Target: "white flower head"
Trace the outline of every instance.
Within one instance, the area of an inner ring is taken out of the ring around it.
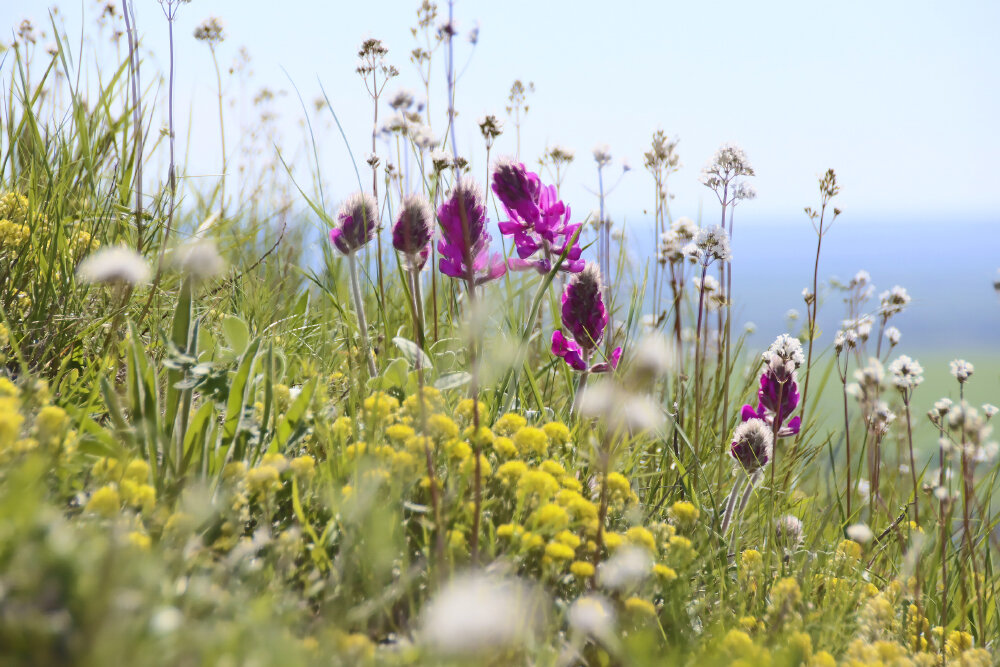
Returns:
[[[728,234],[720,225],[700,229],[691,244],[685,248],[685,253],[693,256],[706,267],[715,260],[728,261],[732,259]]]
[[[885,338],[890,342],[890,346],[895,346],[899,344],[901,337],[901,333],[899,329],[895,326],[891,326],[886,328],[884,334]]]
[[[879,295],[880,301],[879,314],[886,318],[902,311],[910,303],[911,299],[906,289],[898,285]]]
[[[570,606],[567,617],[570,628],[580,633],[604,640],[613,636],[615,621],[614,609],[605,597],[596,595],[586,595],[575,600]]]
[[[764,354],[763,358],[766,362],[770,362],[776,355],[783,362],[791,362],[796,370],[805,362],[801,341],[787,333],[783,333],[777,337]]]
[[[450,154],[440,149],[431,152],[431,160],[434,170],[438,172],[443,171],[451,167],[452,163],[452,158]]]
[[[902,355],[890,363],[888,369],[892,379],[893,384],[902,391],[904,391],[915,388],[923,382],[923,367],[917,362],[906,355]]]
[[[645,335],[635,347],[629,372],[630,378],[635,383],[645,385],[665,376],[673,370],[675,365],[675,353],[666,337],[658,331]]]
[[[623,592],[633,589],[643,582],[652,572],[653,561],[647,550],[632,546],[622,546],[608,560],[601,563],[598,572],[598,580],[602,586],[608,589]]]
[[[133,250],[120,246],[102,248],[85,258],[80,264],[77,270],[78,277],[85,282],[94,283],[116,283],[137,285],[145,283],[149,280],[151,273],[150,267],[142,256]]]
[[[396,91],[388,100],[389,106],[396,111],[407,110],[414,104],[414,94],[409,90],[404,88]]]
[[[998,410],[997,406],[990,404],[982,404],[982,410],[986,418],[986,419],[990,419],[997,414]]]
[[[593,157],[599,168],[602,168],[611,162],[612,158],[609,146],[606,144],[597,144],[593,150]]]
[[[959,359],[957,359],[950,362],[950,373],[963,385],[972,375],[974,371],[974,366],[969,362]]]
[[[850,526],[845,530],[848,538],[860,544],[866,544],[872,540],[874,535],[871,529],[865,523],[857,523]]]
[[[535,627],[541,626],[541,606],[538,602],[538,595],[526,585],[514,579],[503,579],[479,573],[456,576],[436,594],[424,607],[421,640],[441,654],[466,655],[517,647],[529,639]]]
[[[784,542],[789,546],[797,546],[803,541],[804,537],[803,525],[801,520],[793,515],[785,515],[778,520],[776,526],[776,531],[778,539]]]
[[[715,191],[720,198],[724,196],[722,192],[735,178],[743,176],[754,176],[755,173],[743,149],[734,143],[726,143],[719,147],[709,161],[703,168],[699,179],[702,184]],[[726,203],[733,201],[734,193],[728,193]]]
[[[222,273],[226,268],[226,261],[220,256],[215,242],[211,240],[194,240],[180,246],[175,250],[171,259],[171,264],[176,270],[197,280],[209,279]]]

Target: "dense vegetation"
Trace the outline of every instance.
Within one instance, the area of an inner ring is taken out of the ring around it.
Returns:
[[[294,170],[275,139],[266,89],[253,97],[261,121],[234,146],[220,127],[221,177],[188,181],[176,147],[185,132],[174,124],[172,68],[161,92],[153,89],[129,2],[103,5],[99,26],[122,44],[123,62],[93,72],[52,14],[49,49],[41,47],[41,28],[24,23],[0,60],[4,99],[0,160],[0,649],[4,664],[569,664],[987,665],[1000,629],[994,490],[999,469],[989,421],[997,409],[962,400],[975,368],[956,359],[951,399],[926,394],[919,362],[901,354],[893,317],[910,304],[905,288],[876,295],[871,276],[862,270],[847,285],[821,285],[821,242],[838,216],[836,174],[826,171],[804,221],[817,230],[817,274],[803,277],[806,318],[800,331],[776,333],[768,350],[749,350],[733,320],[730,240],[737,206],[753,197],[753,169],[742,149],[725,144],[709,161],[700,177],[719,202],[719,226],[673,216],[667,184],[679,169],[677,143],[657,131],[644,158],[660,245],[638,269],[602,207],[613,160],[604,147],[593,151],[601,206],[596,216],[574,214],[559,193],[574,152],[555,146],[539,157],[539,174],[513,156],[470,166],[454,143],[454,50],[467,43],[430,2],[419,6],[410,61],[424,82],[446,75],[448,99],[423,106],[394,82],[402,67],[376,38],[362,43],[357,67],[374,104],[370,155],[358,157],[358,192],[330,192],[316,166],[312,123],[337,117],[325,94],[307,111],[306,142]],[[511,88],[508,131],[519,131],[531,85]],[[195,32],[214,64],[224,27],[212,18]],[[842,330],[820,335],[816,311],[846,306]],[[488,156],[505,124],[489,115],[478,122]],[[160,0],[167,23],[188,7],[178,0]],[[81,88],[82,69],[98,83]]]

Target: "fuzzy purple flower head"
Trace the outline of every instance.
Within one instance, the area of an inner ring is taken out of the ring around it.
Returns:
[[[615,348],[608,361],[596,364],[588,368],[590,358],[600,345],[608,322],[608,315],[603,301],[601,276],[596,264],[588,263],[583,270],[571,277],[563,291],[561,312],[563,323],[573,338],[567,338],[559,329],[553,332],[551,349],[553,354],[565,360],[576,371],[608,372],[616,368],[621,354],[621,347]]]
[[[538,201],[541,188],[541,182],[537,174],[527,171],[523,163],[518,163],[511,159],[502,157],[495,162],[494,167],[492,189],[499,199],[512,223],[517,224],[522,228],[529,228],[539,221]]]
[[[572,273],[583,270],[585,263],[581,258],[581,250],[576,242],[570,243],[581,224],[569,224],[571,209],[558,199],[556,186],[543,186],[538,175],[527,171],[524,165],[509,158],[501,158],[494,164],[493,189],[509,217],[508,221],[498,223],[501,233],[513,236],[518,256],[509,260],[510,268],[517,270],[532,268],[543,274],[551,271],[553,261],[565,253],[566,257],[559,269]]]
[[[403,255],[403,263],[408,270],[419,270],[424,266],[429,254],[429,248],[434,226],[433,213],[430,205],[426,198],[421,195],[414,194],[408,196],[403,199],[396,222],[392,231],[392,239],[393,247]]]
[[[469,177],[463,177],[454,186],[449,196],[439,207],[438,213],[441,235],[437,248],[442,256],[439,262],[439,269],[443,274],[470,282],[470,286],[477,286],[504,275],[506,268],[499,253],[489,254],[490,239],[487,228],[486,208],[481,188]]]
[[[338,226],[331,230],[330,235],[331,241],[340,252],[346,255],[355,252],[363,247],[374,238],[377,222],[377,204],[373,196],[361,191],[350,196],[341,206],[337,214]]]

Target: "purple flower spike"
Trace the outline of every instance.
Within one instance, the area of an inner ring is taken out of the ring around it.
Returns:
[[[571,333],[572,340],[567,339],[560,330],[553,333],[552,353],[564,359],[573,368],[579,371],[588,370],[595,373],[608,372],[616,368],[621,354],[621,348],[616,348],[607,361],[588,367],[590,359],[602,341],[608,319],[603,301],[601,279],[598,267],[590,262],[581,271],[570,278],[563,292],[561,313],[564,327]]]
[[[563,292],[561,313],[564,325],[584,351],[591,352],[597,348],[602,340],[608,318],[602,296],[602,282],[599,269],[595,263],[587,263],[584,269],[569,280]]]
[[[580,258],[581,250],[575,242],[567,251],[567,246],[580,225],[569,225],[571,210],[558,198],[555,186],[543,186],[538,175],[527,171],[523,164],[515,162],[509,158],[502,158],[494,165],[493,190],[501,202],[510,220],[498,223],[502,234],[513,236],[518,257],[510,260],[509,265],[512,270],[533,269],[543,274],[550,272],[553,264],[565,251],[566,257],[559,270],[576,273],[584,269],[585,263]]]
[[[465,280],[472,286],[477,286],[504,275],[506,268],[499,253],[489,254],[490,238],[487,229],[486,209],[482,192],[478,185],[468,177],[463,177],[454,186],[448,198],[439,207],[438,216],[442,237],[437,247],[442,256],[439,262],[439,270],[446,275]]]
[[[341,206],[337,214],[338,226],[331,230],[330,239],[338,250],[345,255],[355,252],[360,249],[374,238],[377,221],[377,204],[373,196],[366,193],[359,192],[350,196]]]
[[[510,218],[510,222],[500,224],[502,233],[509,234],[521,229],[529,228],[539,222],[540,215],[538,204],[541,185],[538,175],[527,171],[523,163],[518,163],[508,157],[502,157],[495,162],[492,188]]]
[[[801,427],[801,418],[797,416],[784,423],[797,406],[800,398],[796,381],[794,370],[790,371],[783,383],[770,364],[766,366],[760,378],[760,388],[758,392],[758,404],[755,409],[750,405],[743,405],[741,412],[741,421],[745,423],[755,419],[764,421],[773,430],[777,422],[777,437],[781,438],[798,434]]]
[[[392,239],[393,247],[403,255],[403,262],[407,269],[421,269],[426,262],[429,252],[429,247],[434,225],[433,214],[429,203],[426,198],[420,195],[409,195],[403,199],[397,219],[392,231]]]

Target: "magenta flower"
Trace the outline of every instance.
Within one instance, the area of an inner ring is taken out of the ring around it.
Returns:
[[[509,259],[510,268],[516,270],[532,268],[543,274],[551,271],[553,262],[565,252],[567,257],[559,269],[576,274],[585,267],[578,244],[574,243],[566,250],[580,224],[573,225],[569,223],[571,211],[558,197],[555,186],[543,186],[537,174],[527,171],[522,163],[516,163],[508,158],[502,158],[495,163],[492,188],[510,219],[499,223],[501,234],[513,236],[518,257]]]
[[[608,372],[616,368],[621,354],[621,347],[615,348],[608,360],[591,366],[590,359],[601,343],[608,321],[608,316],[603,301],[601,279],[598,267],[589,262],[581,271],[570,278],[563,292],[561,313],[563,324],[573,338],[567,338],[559,329],[553,332],[551,349],[553,354],[563,359],[574,370],[596,373]]]
[[[392,239],[393,247],[403,255],[403,262],[406,268],[420,270],[425,264],[429,254],[430,244],[434,225],[433,214],[429,203],[425,197],[416,194],[407,196],[403,200],[392,233]]]
[[[439,262],[439,269],[443,274],[468,281],[470,287],[474,287],[504,275],[506,268],[499,252],[489,256],[490,238],[487,229],[486,209],[482,191],[476,183],[464,176],[454,186],[448,198],[439,207],[438,216],[442,237],[437,247],[442,256]]]
[[[377,204],[373,196],[361,191],[350,196],[341,206],[337,214],[338,226],[331,230],[330,239],[338,250],[345,255],[353,253],[360,249],[374,238],[377,222]]]
[[[785,419],[794,411],[798,404],[800,398],[794,373],[792,373],[784,383],[780,382],[774,371],[770,367],[766,367],[760,378],[760,387],[758,391],[758,404],[756,408],[748,404],[743,406],[741,412],[741,421],[745,422],[751,419],[762,419],[773,429],[776,421],[778,438],[797,434],[800,430],[802,417],[796,416],[784,424]]]

